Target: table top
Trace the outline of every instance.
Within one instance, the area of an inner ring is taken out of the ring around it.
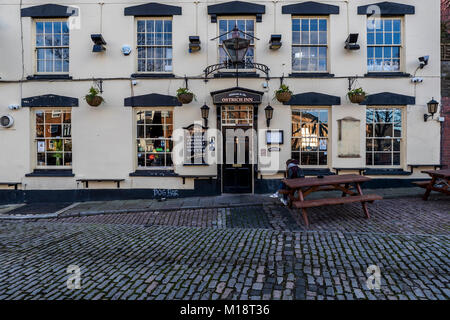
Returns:
[[[422,171],[422,173],[426,173],[432,176],[434,176],[442,178],[450,178],[450,169],[446,169],[442,170],[428,170]]]
[[[283,181],[289,188],[296,189],[304,187],[322,186],[327,185],[331,185],[351,183],[357,183],[369,181],[371,180],[371,178],[364,176],[353,174],[347,175],[336,175],[324,176],[323,178],[311,177],[307,178],[285,179]]]

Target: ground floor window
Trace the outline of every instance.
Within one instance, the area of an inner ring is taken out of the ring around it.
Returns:
[[[72,147],[71,124],[71,110],[64,110],[49,109],[45,110],[35,110],[35,122],[37,161],[37,167],[60,166],[70,167],[72,164]]]
[[[400,164],[401,145],[402,133],[402,109],[398,108],[368,108],[366,111],[366,165],[371,166],[399,166]]]
[[[327,165],[328,155],[328,109],[294,109],[292,112],[292,126],[291,149],[291,154],[293,159],[297,159],[301,165],[310,166],[323,166]]]
[[[173,111],[169,110],[141,110],[137,112],[136,120],[137,122],[137,163],[139,168],[152,167],[173,167],[172,156],[173,142],[172,138],[173,128]]]

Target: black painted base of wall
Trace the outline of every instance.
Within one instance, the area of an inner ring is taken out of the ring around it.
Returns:
[[[194,189],[190,190],[178,189],[168,190],[170,189],[92,189],[70,190],[0,190],[0,204],[30,203],[45,202],[74,202],[97,201],[120,200],[152,199],[169,198],[197,197],[204,196],[213,196],[220,195],[220,187],[215,179],[211,180],[195,180]],[[374,179],[363,184],[363,188],[370,189],[393,188],[401,188],[416,187],[410,182],[421,180],[419,179]],[[274,193],[279,187],[281,179],[260,179],[255,181],[255,194],[263,194]]]
[[[213,196],[221,194],[216,180],[195,180],[194,185],[194,189],[190,190],[180,189],[90,189],[58,190],[0,190],[0,204],[32,203],[43,202],[75,202],[98,201],[121,200],[151,199],[170,198],[196,197],[201,196]]]

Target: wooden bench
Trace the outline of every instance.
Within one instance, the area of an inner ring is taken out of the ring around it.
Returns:
[[[367,195],[359,195],[339,198],[335,198],[319,199],[314,200],[294,201],[293,206],[299,209],[303,208],[307,208],[325,206],[343,204],[358,202],[369,202],[371,203],[377,200],[381,200],[384,199],[380,196],[375,194],[369,194]]]
[[[367,207],[367,202],[371,203],[377,200],[381,200],[384,199],[380,196],[375,194],[361,195],[363,194],[346,197],[336,198],[331,198],[311,200],[295,201],[291,204],[296,208],[302,210],[303,219],[304,219],[306,226],[309,226],[309,222],[306,209],[307,208],[326,206],[351,203],[360,202],[362,203],[363,209],[367,219],[371,218]]]
[[[77,181],[84,183],[86,188],[90,187],[89,186],[89,182],[113,182],[117,183],[117,188],[120,188],[120,183],[124,181],[126,179],[78,179]]]
[[[13,185],[14,189],[14,190],[18,190],[18,185],[22,185],[21,184],[20,182],[0,182],[0,185],[5,185],[9,187],[12,187]]]
[[[419,187],[423,188],[427,188],[427,187],[431,181],[432,180],[427,180],[429,181],[421,181],[411,182],[414,184],[418,186]]]

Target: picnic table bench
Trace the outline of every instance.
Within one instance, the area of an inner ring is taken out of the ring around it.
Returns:
[[[434,191],[450,195],[450,169],[446,169],[442,170],[426,170],[421,173],[425,173],[431,176],[431,180],[412,182],[419,187],[426,189],[425,193],[423,197],[423,200],[427,201],[431,191]]]
[[[367,206],[367,202],[371,203],[377,200],[382,200],[381,196],[374,194],[364,195],[361,188],[360,184],[371,180],[371,178],[358,175],[340,175],[309,178],[284,179],[283,181],[289,189],[284,191],[288,193],[289,197],[289,207],[302,210],[302,216],[307,227],[309,223],[307,212],[307,208],[361,202],[366,218],[371,218]],[[308,195],[320,191],[342,191],[342,198],[325,198],[313,200],[304,200]],[[356,188],[356,192],[351,189]],[[294,196],[297,192],[297,197]]]

